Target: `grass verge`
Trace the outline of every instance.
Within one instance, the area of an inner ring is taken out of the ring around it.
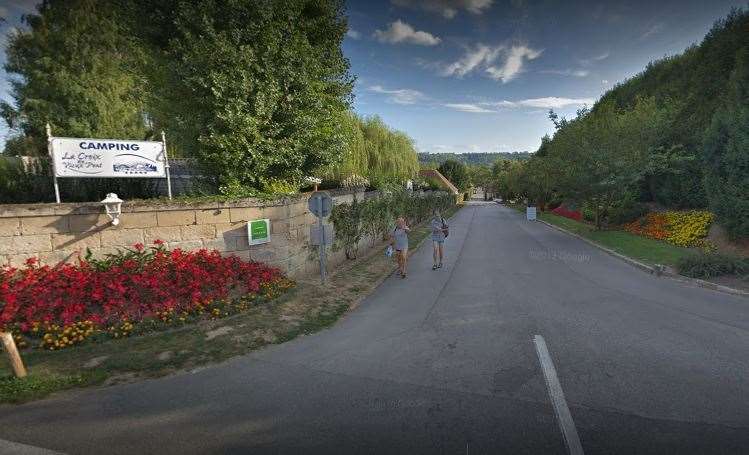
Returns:
[[[614,230],[597,230],[591,225],[549,213],[539,213],[538,218],[544,221],[557,226],[593,241],[616,252],[651,265],[659,264],[673,267],[681,259],[689,255],[693,252],[688,248],[679,247],[668,243],[639,236],[624,231]]]
[[[298,281],[297,286],[276,300],[260,303],[241,313],[221,319],[200,322],[171,330],[122,339],[86,344],[60,351],[26,350],[21,353],[29,373],[28,377],[21,379],[12,378],[8,363],[0,360],[0,403],[20,403],[43,398],[54,392],[66,389],[102,384],[107,385],[163,376],[182,370],[187,370],[222,361],[268,345],[286,342],[299,336],[313,333],[333,325],[339,318],[371,292],[394,270],[394,260],[382,254],[384,247],[371,249],[368,255],[340,266],[330,277],[325,287],[313,278]],[[430,230],[426,223],[412,229],[410,237],[415,246],[428,237]],[[446,214],[446,218],[458,211],[457,207]]]

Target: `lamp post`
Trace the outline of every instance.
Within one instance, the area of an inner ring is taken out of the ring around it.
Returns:
[[[123,202],[115,193],[108,193],[105,199],[100,202],[105,206],[106,214],[110,217],[112,225],[117,226],[119,223],[119,217],[121,213],[121,206]]]

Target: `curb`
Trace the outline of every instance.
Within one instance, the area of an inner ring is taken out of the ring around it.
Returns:
[[[662,276],[679,282],[691,284],[704,288],[713,290],[724,293],[745,297],[749,297],[749,292],[710,282],[699,279],[691,278],[679,275],[669,271],[663,266],[650,266],[598,244],[584,237],[552,224],[537,218],[537,221],[545,225],[571,236],[581,240],[596,248],[629,264],[641,270],[656,276]]]

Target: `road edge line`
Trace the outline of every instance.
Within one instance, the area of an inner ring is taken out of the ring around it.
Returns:
[[[542,372],[544,376],[548,392],[555,414],[558,424],[563,436],[567,450],[570,455],[584,455],[577,431],[566,401],[561,385],[558,379],[555,367],[549,353],[548,348],[544,339],[541,335],[534,335],[533,339]]]

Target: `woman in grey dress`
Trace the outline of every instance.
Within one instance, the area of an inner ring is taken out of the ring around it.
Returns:
[[[431,227],[433,246],[433,270],[436,270],[442,267],[443,257],[443,245],[448,232],[448,228],[446,223],[438,210],[434,210],[431,222]]]
[[[399,268],[399,273],[402,278],[406,278],[407,272],[408,250],[408,233],[410,229],[407,225],[405,219],[402,217],[398,217],[396,221],[396,226],[392,233],[392,238],[391,243],[396,251],[396,255]]]

